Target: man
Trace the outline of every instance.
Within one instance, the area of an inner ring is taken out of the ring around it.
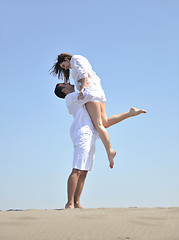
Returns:
[[[55,94],[60,98],[65,98],[67,107],[69,111],[69,113],[73,115],[74,119],[73,123],[70,130],[70,134],[73,142],[74,148],[73,168],[71,173],[68,179],[68,201],[65,208],[82,208],[80,202],[80,198],[84,184],[88,171],[92,171],[95,155],[95,143],[98,136],[97,132],[94,127],[90,117],[84,104],[94,99],[90,93],[85,91],[83,100],[78,98],[79,93],[74,91],[74,85],[68,84],[57,84],[55,90]],[[131,108],[130,111],[120,114],[112,116],[106,120],[108,124],[106,127],[109,127],[127,118],[138,115],[142,113],[146,113],[146,111],[141,109]]]
[[[68,179],[68,201],[65,208],[83,208],[80,204],[80,198],[81,194],[88,171],[91,171],[92,169],[95,156],[95,142],[97,137],[97,133],[93,125],[89,115],[85,107],[85,103],[89,101],[93,98],[90,94],[86,94],[84,100],[78,100],[77,98],[79,94],[74,91],[74,85],[68,84],[57,84],[55,91],[56,95],[61,98],[65,98],[67,107],[70,113],[74,116],[74,121],[71,127],[70,132],[71,137],[73,142],[74,148],[73,169]]]

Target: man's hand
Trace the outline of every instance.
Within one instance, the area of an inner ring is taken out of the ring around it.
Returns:
[[[80,99],[83,100],[85,96],[84,93],[84,89],[80,89],[82,90],[80,91],[77,99],[80,100]]]

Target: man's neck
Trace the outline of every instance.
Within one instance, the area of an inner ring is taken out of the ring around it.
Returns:
[[[69,93],[70,94],[72,93],[76,91],[68,91],[66,94],[66,97]]]

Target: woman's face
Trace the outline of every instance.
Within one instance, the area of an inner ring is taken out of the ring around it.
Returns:
[[[66,70],[70,68],[71,68],[70,60],[67,58],[66,60],[65,58],[65,62],[64,60],[61,64],[60,62],[60,67]]]

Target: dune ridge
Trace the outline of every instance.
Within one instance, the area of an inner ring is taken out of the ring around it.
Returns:
[[[6,211],[0,211],[0,240],[7,240],[62,240],[126,240],[179,240],[179,207],[163,208],[133,208],[109,208],[87,209],[74,209],[38,210],[32,209],[30,210],[10,209]]]

